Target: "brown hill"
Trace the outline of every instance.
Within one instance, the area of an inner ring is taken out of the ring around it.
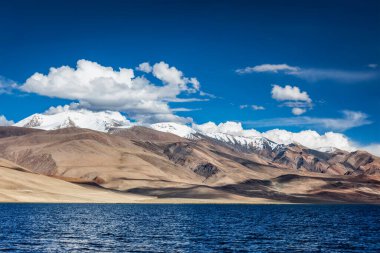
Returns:
[[[31,171],[72,182],[83,182],[92,183],[108,189],[132,193],[151,198],[170,199],[201,199],[209,201],[256,202],[361,202],[380,203],[380,188],[377,180],[379,158],[362,152],[352,153],[343,152],[331,154],[315,151],[296,145],[269,152],[259,153],[214,141],[207,138],[188,139],[142,127],[135,127],[128,129],[113,129],[108,134],[85,129],[71,128],[49,131],[37,131],[23,135],[11,136],[0,139],[0,157],[11,161]]]

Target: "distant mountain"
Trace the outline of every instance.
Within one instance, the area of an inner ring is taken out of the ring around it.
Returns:
[[[197,131],[192,128],[188,126],[176,123],[170,122],[163,123],[158,123],[149,126],[158,131],[160,131],[174,134],[181,137],[189,139],[194,139],[207,137],[226,143],[233,145],[241,146],[242,148],[259,150],[268,149],[272,150],[281,145],[269,140],[269,139],[259,136],[240,136],[219,132],[207,132]]]
[[[60,129],[65,128],[72,127],[85,128],[105,132],[112,128],[119,127],[128,127],[132,124],[125,117],[118,112],[110,111],[106,111],[94,112],[84,109],[78,109],[74,110],[70,109],[66,109],[54,113],[34,114],[14,124],[14,126],[39,129],[50,130]]]
[[[158,123],[150,125],[149,127],[155,130],[163,132],[169,133],[185,138],[192,139],[197,132],[189,126],[176,123],[172,122],[164,122],[162,123]]]
[[[142,141],[143,137],[145,142],[153,139],[163,141],[183,141],[183,138],[190,140],[204,140],[214,144],[232,149],[236,152],[253,153],[258,155],[263,159],[278,166],[300,170],[341,175],[346,174],[378,174],[378,169],[371,160],[378,161],[369,157],[376,157],[366,152],[349,153],[333,147],[320,147],[315,150],[296,144],[285,145],[276,143],[266,138],[254,133],[249,136],[242,136],[216,130],[209,130],[205,131],[182,124],[171,122],[165,122],[148,125],[145,127],[135,127],[130,131],[123,131],[123,129],[137,125],[131,122],[118,112],[108,111],[93,112],[85,109],[77,109],[61,108],[61,110],[49,111],[42,114],[35,114],[22,120],[14,125],[19,127],[50,130],[69,128],[75,127],[89,129],[102,132],[108,132],[112,134]],[[29,133],[27,129],[16,131],[10,127],[5,130],[0,131],[0,134],[5,136]],[[367,163],[358,165],[359,163],[352,164],[356,153]],[[159,132],[168,133],[171,135],[160,135]],[[149,128],[156,131],[148,131]]]

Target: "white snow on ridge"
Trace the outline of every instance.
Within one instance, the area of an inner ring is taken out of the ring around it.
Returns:
[[[264,132],[259,132],[254,129],[244,129],[241,123],[237,122],[228,121],[217,125],[213,121],[199,125],[193,123],[192,126],[171,122],[165,122],[148,125],[143,125],[158,131],[171,133],[178,136],[189,139],[202,138],[202,135],[217,140],[234,145],[240,145],[246,148],[262,150],[263,148],[273,150],[278,147],[292,143],[299,143],[304,146],[324,152],[332,153],[339,149],[341,150],[352,151],[356,149],[347,137],[339,133],[328,132],[322,135],[315,131],[307,130],[295,133],[279,129],[274,129]],[[14,124],[13,126],[35,128],[49,130],[71,127],[85,128],[105,132],[112,128],[127,128],[140,124],[131,122],[124,116],[120,113],[115,111],[93,111],[78,108],[76,104],[68,106],[63,106],[53,107],[41,114],[34,114]]]
[[[162,123],[158,123],[150,125],[151,128],[158,131],[169,133],[185,138],[187,138],[191,139],[196,132],[195,130],[188,126],[172,122],[164,122]]]
[[[207,130],[202,131],[203,129],[198,127],[196,130],[188,126],[172,122],[166,122],[164,123],[160,123],[152,124],[150,127],[158,131],[171,133],[184,138],[192,139],[196,133],[227,143],[235,145],[240,145],[248,148],[263,149],[266,143],[272,150],[279,145],[263,137],[259,136],[239,136],[237,132],[231,132],[234,134],[225,133],[221,132],[214,128],[207,128]]]
[[[74,110],[66,108],[66,109],[53,114],[49,113],[39,114],[34,114],[14,124],[14,126],[23,127],[35,128],[39,129],[50,130],[72,127],[86,128],[98,131],[107,132],[110,128],[117,127],[126,127],[131,126],[131,122],[118,112],[110,111],[106,111],[94,112],[84,109],[76,109]]]
[[[224,142],[236,145],[239,145],[248,148],[260,149],[264,149],[267,144],[272,150],[278,146],[278,144],[271,141],[263,137],[255,136],[246,137],[244,136],[238,136],[222,133],[200,133],[211,138]]]

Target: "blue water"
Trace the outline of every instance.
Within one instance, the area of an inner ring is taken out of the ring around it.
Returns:
[[[122,205],[75,204],[0,204],[0,250],[7,250],[13,252],[168,252],[334,252],[380,252],[380,206],[360,205],[165,205],[161,204],[155,205],[130,204]]]

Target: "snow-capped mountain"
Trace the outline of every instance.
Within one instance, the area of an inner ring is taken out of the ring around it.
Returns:
[[[52,108],[41,114],[34,114],[16,123],[14,126],[51,130],[70,127],[86,128],[98,131],[107,132],[113,128],[128,128],[137,125],[141,125],[137,123],[132,123],[124,116],[118,112],[114,111],[100,111],[96,112],[85,109],[72,108],[69,106]],[[143,125],[158,131],[170,133],[185,138],[190,139],[209,138],[240,148],[253,150],[270,152],[276,150],[282,149],[285,145],[277,143],[263,136],[261,133],[254,130],[248,130],[242,131],[241,125],[231,122],[224,124],[222,128],[209,123],[205,124],[201,127],[198,125],[188,126],[188,125],[171,122],[164,122],[148,125]],[[334,153],[337,148],[329,147],[324,147],[320,148],[314,148],[322,152]]]
[[[94,112],[84,109],[76,109],[62,108],[62,110],[53,113],[48,111],[42,114],[34,114],[16,123],[14,126],[23,127],[42,129],[47,130],[51,130],[72,127],[86,128],[98,131],[107,132],[110,128],[119,127],[131,127],[131,122],[118,112],[110,111],[104,111]]]
[[[158,123],[150,125],[151,128],[158,131],[164,132],[171,133],[178,136],[185,138],[192,139],[197,132],[189,126],[176,123],[172,122],[165,122],[161,123]]]
[[[231,134],[215,131],[215,132],[196,130],[188,126],[176,123],[170,122],[163,123],[158,123],[150,125],[151,128],[158,131],[171,133],[178,136],[190,139],[199,138],[202,136],[206,136],[210,138],[215,139],[222,142],[234,145],[239,145],[245,148],[252,149],[257,149],[261,150],[265,148],[268,148],[272,150],[276,148],[278,144],[264,137],[260,136],[240,136],[235,134]]]
[[[200,133],[211,138],[230,144],[235,145],[239,145],[246,148],[251,149],[257,149],[261,150],[267,147],[268,147],[272,150],[276,148],[279,144],[276,143],[264,137],[258,136],[252,136],[248,137],[244,136],[238,136],[224,133],[220,133],[216,132],[217,133]]]
[[[112,111],[103,111],[95,112],[84,109],[72,109],[68,107],[63,107],[58,110],[48,111],[41,114],[34,114],[16,123],[14,126],[50,130],[72,127],[86,128],[98,131],[106,132],[112,128],[127,128],[135,125],[118,112]],[[261,150],[265,148],[272,150],[279,145],[261,136],[240,136],[236,134],[232,134],[215,131],[202,131],[199,129],[196,130],[189,126],[172,122],[162,122],[153,124],[146,126],[155,130],[163,132],[171,133],[178,136],[189,139],[201,138],[204,136],[226,143],[233,145],[239,145],[245,148]]]

